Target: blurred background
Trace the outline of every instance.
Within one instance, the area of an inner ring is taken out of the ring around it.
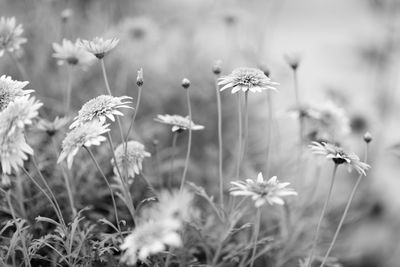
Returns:
[[[120,38],[120,43],[105,60],[111,86],[116,95],[137,96],[136,72],[141,66],[144,71],[144,90],[133,138],[142,142],[154,154],[154,139],[159,142],[161,162],[167,155],[171,140],[169,129],[154,122],[155,115],[164,113],[186,115],[185,94],[179,83],[185,76],[192,81],[193,121],[206,127],[205,131],[194,133],[194,145],[189,180],[203,186],[211,193],[217,193],[217,155],[215,77],[211,69],[217,59],[222,61],[222,74],[229,74],[234,68],[243,66],[258,67],[270,72],[270,78],[280,83],[279,92],[271,94],[274,118],[271,173],[292,182],[301,196],[307,189],[306,177],[297,177],[293,162],[296,158],[291,151],[298,141],[298,122],[287,114],[295,105],[292,71],[285,57],[299,57],[298,69],[300,100],[303,104],[317,105],[329,100],[344,108],[349,118],[352,131],[340,142],[364,158],[364,145],[362,137],[367,130],[375,137],[370,147],[369,160],[372,168],[362,185],[334,252],[346,266],[398,267],[400,259],[400,181],[399,88],[399,28],[400,0],[343,0],[329,1],[307,0],[295,1],[273,0],[167,0],[114,0],[0,0],[0,16],[14,17],[24,26],[27,42],[18,56],[28,75],[31,88],[36,89],[36,96],[45,103],[40,116],[50,119],[63,114],[63,98],[66,80],[66,69],[52,58],[52,42],[60,43],[62,39],[90,39],[96,36]],[[250,95],[249,146],[245,174],[251,176],[265,169],[266,134],[268,110],[267,93]],[[94,64],[86,69],[73,68],[72,104],[75,113],[87,100],[105,92],[100,65]],[[236,116],[236,98],[225,91],[222,95],[223,106],[224,150],[224,170],[227,181],[234,175],[237,129]],[[330,221],[334,230],[356,177],[355,173],[349,174],[342,168],[335,192]],[[5,54],[0,60],[0,74],[10,75],[16,79],[22,79],[12,60]],[[320,181],[320,203],[325,193],[331,165],[327,164]],[[186,137],[179,140],[179,155],[177,167],[183,167]],[[154,184],[162,183],[152,167],[154,163],[146,162],[147,173]],[[104,164],[109,164],[106,149],[100,150]],[[311,156],[307,160],[311,173],[313,161]],[[169,165],[167,161],[161,168],[168,170]],[[85,175],[77,170],[77,179]]]

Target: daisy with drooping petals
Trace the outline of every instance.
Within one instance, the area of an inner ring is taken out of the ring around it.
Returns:
[[[30,82],[26,81],[21,82],[23,81],[12,80],[11,76],[2,75],[0,78],[0,111],[2,111],[7,107],[9,103],[14,102],[17,97],[27,95],[35,91],[33,90],[23,90],[23,88]]]
[[[65,159],[67,159],[68,168],[71,168],[74,157],[82,146],[89,147],[93,145],[97,146],[107,139],[101,135],[111,130],[108,128],[109,124],[105,125],[98,120],[94,120],[83,124],[75,128],[68,132],[62,143],[62,150],[57,162],[58,164]]]
[[[118,45],[119,41],[120,40],[116,38],[108,39],[104,40],[103,38],[99,37],[95,37],[92,41],[86,40],[81,40],[80,42],[80,46],[87,50],[89,52],[95,55],[98,59],[102,59],[106,54]]]
[[[309,147],[314,154],[323,155],[327,157],[325,158],[332,159],[336,165],[344,164],[347,165],[349,171],[354,168],[359,174],[366,176],[366,172],[371,166],[361,161],[357,155],[353,153],[346,153],[342,148],[335,145],[324,142],[313,142]]]
[[[116,109],[123,108],[129,108],[134,109],[128,105],[133,102],[124,100],[131,100],[132,98],[128,96],[114,97],[110,95],[101,95],[92,99],[85,103],[79,111],[77,116],[74,118],[74,122],[71,124],[70,129],[74,128],[88,121],[90,121],[96,118],[101,122],[104,123],[108,117],[112,122],[116,121],[114,116],[123,116],[123,113]]]
[[[143,159],[146,157],[150,157],[152,155],[146,151],[144,145],[136,141],[131,140],[126,143],[121,144],[115,149],[116,165],[112,158],[111,162],[114,167],[114,175],[118,175],[116,163],[120,171],[121,169],[122,174],[127,173],[129,177],[133,178],[141,172],[143,167],[142,166]]]
[[[165,115],[158,115],[155,121],[165,124],[172,125],[172,132],[181,132],[187,130],[191,127],[191,130],[200,130],[204,129],[204,126],[200,125],[196,125],[193,121],[189,120],[189,117],[185,117],[178,115],[171,115],[167,114]]]
[[[259,173],[256,180],[248,179],[244,181],[240,181],[230,182],[233,186],[230,190],[230,194],[234,196],[251,196],[254,203],[257,208],[262,206],[266,203],[272,205],[276,204],[281,205],[285,204],[283,198],[287,196],[296,196],[297,192],[290,188],[285,188],[291,183],[280,183],[275,176],[266,181],[263,177],[262,173]]]
[[[24,30],[21,24],[17,25],[16,26],[16,21],[15,17],[8,18],[2,17],[0,19],[0,57],[3,56],[5,50],[11,53],[20,49],[21,49],[21,44],[27,43],[27,39],[21,36]]]
[[[218,85],[224,86],[219,90],[222,91],[231,88],[232,95],[233,94],[241,91],[245,92],[249,91],[254,93],[257,92],[261,92],[268,89],[273,90],[278,90],[274,86],[279,84],[273,81],[268,77],[264,73],[264,72],[258,69],[254,68],[243,67],[235,69],[231,74],[226,76],[219,78]]]
[[[62,44],[53,43],[53,48],[55,52],[52,56],[57,59],[59,65],[63,65],[65,63],[75,66],[76,65],[80,66],[85,67],[91,64],[95,58],[93,55],[78,45],[78,40],[74,43],[66,39],[63,39]]]

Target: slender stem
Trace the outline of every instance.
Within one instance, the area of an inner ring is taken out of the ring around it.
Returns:
[[[103,77],[105,82],[107,92],[111,97],[112,95],[111,90],[109,84],[106,71],[104,59],[103,57],[100,61],[102,70]]]
[[[71,97],[72,89],[71,67],[70,67],[68,63],[66,66],[67,72],[67,82],[66,97],[65,110],[65,114],[69,114],[70,110]]]
[[[241,161],[244,162],[248,144],[247,145],[248,139],[248,91],[245,92],[244,112],[244,128],[243,143],[243,147]]]
[[[238,97],[238,151],[237,156],[236,175],[236,179],[239,179],[240,173],[241,158],[242,152],[242,114],[241,95],[239,91],[237,95]]]
[[[108,181],[106,177],[100,167],[92,152],[89,147],[84,146],[84,147],[87,151],[95,165],[97,169],[101,175],[107,186],[110,192],[110,193],[112,200],[115,216],[116,221],[118,230],[121,235],[120,222],[118,216],[117,208],[113,192],[111,186]]]
[[[251,260],[250,267],[253,267],[254,262],[256,253],[257,243],[260,228],[261,212],[260,208],[257,208],[257,211],[255,219],[254,233],[254,237],[253,243],[254,241],[253,247]]]
[[[6,197],[11,213],[12,217],[16,224],[16,228],[19,236],[20,236],[21,240],[21,243],[23,247],[23,251],[24,257],[25,265],[30,267],[31,265],[28,254],[26,245],[26,241],[21,232],[21,230],[17,222],[17,220],[11,201],[11,192],[9,189],[6,193]]]
[[[270,156],[272,140],[272,126],[273,122],[272,105],[272,94],[271,90],[268,90],[267,95],[268,115],[267,138],[266,165],[266,169],[267,177],[269,177],[271,160],[270,161]]]
[[[131,120],[130,123],[128,130],[125,136],[125,140],[128,140],[129,135],[132,128],[134,124],[137,114],[140,105],[142,90],[142,86],[138,86],[138,94],[135,109]]]
[[[189,134],[187,151],[186,156],[184,169],[181,181],[180,190],[182,192],[184,186],[186,181],[186,176],[188,168],[191,150],[192,136],[192,125],[191,127],[192,117],[191,105],[190,96],[190,90],[188,87],[186,90],[186,95],[188,108],[189,116]]]
[[[222,122],[221,101],[221,96],[219,87],[218,82],[218,77],[217,75],[215,82],[216,93],[217,99],[218,121],[218,147],[219,151],[218,156],[218,163],[219,183],[221,208],[223,209],[224,203],[223,184],[224,186],[223,169],[223,148],[222,127]]]
[[[25,199],[24,195],[24,191],[22,183],[22,177],[19,175],[17,175],[16,180],[16,189],[18,196],[18,201],[19,207],[21,211],[22,215],[22,217],[26,219],[27,218],[26,211],[24,204],[24,199]]]
[[[330,185],[328,193],[322,210],[317,227],[315,235],[313,240],[312,247],[310,253],[309,260],[307,266],[307,267],[311,267],[311,266],[313,259],[314,253],[316,246],[320,229],[322,222],[323,219],[330,199],[334,183],[336,175],[337,167],[338,169],[338,164],[335,164],[334,167],[333,171]]]
[[[23,80],[28,81],[28,76],[24,68],[18,60],[13,53],[6,50],[7,53],[10,57],[18,69],[18,71],[19,71],[21,75]]]
[[[297,69],[293,69],[293,76],[294,86],[295,96],[296,104],[298,108],[300,107],[299,90],[298,76]]]
[[[335,233],[333,238],[328,249],[320,266],[321,267],[323,267],[331,252],[334,246],[337,239],[339,233],[342,227],[352,202],[358,187],[363,178],[363,174],[360,174],[353,188],[348,200],[344,211],[342,216]],[[367,162],[368,154],[368,144],[366,144],[365,162]]]
[[[175,156],[175,152],[177,140],[177,138],[179,134],[178,132],[173,132],[172,144],[171,149],[171,156],[170,171],[170,175],[169,177],[167,186],[169,190],[172,189],[172,183],[174,176],[174,168]]]

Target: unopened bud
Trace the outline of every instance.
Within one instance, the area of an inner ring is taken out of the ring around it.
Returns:
[[[212,68],[212,70],[215,75],[219,75],[221,72],[221,68],[222,62],[221,60],[217,60],[214,64]]]
[[[143,86],[144,81],[143,78],[143,70],[141,67],[137,72],[137,76],[136,83],[138,87]]]
[[[3,190],[8,191],[10,188],[11,190],[12,184],[9,176],[5,174],[4,173],[1,177],[0,186]]]
[[[285,55],[285,59],[289,66],[295,71],[299,67],[300,61],[300,54],[298,53],[290,53],[292,54],[287,54]]]
[[[367,144],[371,142],[372,141],[372,137],[371,133],[367,132],[366,132],[363,137],[364,140]]]
[[[188,89],[189,88],[191,84],[189,79],[185,78],[183,79],[181,84],[184,89]]]
[[[73,15],[73,11],[71,9],[67,8],[63,10],[61,14],[61,18],[64,23],[67,22],[68,19]]]

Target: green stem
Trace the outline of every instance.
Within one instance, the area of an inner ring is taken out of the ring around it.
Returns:
[[[125,139],[127,141],[131,130],[134,124],[137,114],[140,105],[142,90],[142,86],[138,86],[138,92],[137,101],[136,103],[134,112],[129,126],[128,130],[126,134]]]
[[[255,219],[254,234],[254,241],[251,260],[250,267],[253,267],[254,262],[256,253],[257,246],[257,242],[260,228],[261,215],[261,211],[260,208],[257,208],[257,211]]]
[[[240,92],[237,93],[238,99],[238,151],[237,156],[236,175],[236,179],[239,179],[240,173],[241,158],[242,152],[242,113],[241,96]]]
[[[311,267],[311,266],[313,259],[314,253],[316,246],[320,230],[321,225],[325,214],[327,209],[328,204],[330,199],[334,183],[336,175],[337,167],[338,169],[338,164],[335,164],[334,167],[333,171],[330,185],[328,193],[322,210],[317,227],[315,235],[313,240],[312,247],[310,253],[309,260],[307,266],[307,267]]]
[[[192,116],[191,106],[190,95],[190,90],[188,87],[186,90],[186,96],[188,108],[189,116],[189,134],[187,151],[186,156],[184,169],[181,181],[180,189],[181,193],[183,189],[186,181],[186,176],[188,168],[191,150],[192,136],[192,126],[191,128]]]
[[[66,65],[67,71],[67,82],[66,97],[65,110],[65,114],[69,114],[70,112],[70,104],[71,100],[72,86],[71,69],[71,68],[68,64]]]
[[[245,92],[244,112],[244,120],[245,118],[244,125],[244,130],[243,143],[243,147],[241,161],[244,162],[248,144],[247,145],[248,139],[248,91]]]
[[[218,121],[218,147],[219,151],[218,156],[218,163],[219,183],[221,208],[223,209],[224,203],[223,184],[224,186],[223,169],[223,148],[222,127],[222,122],[221,101],[221,96],[219,87],[218,82],[218,77],[217,75],[215,82],[216,93],[217,99]]]

